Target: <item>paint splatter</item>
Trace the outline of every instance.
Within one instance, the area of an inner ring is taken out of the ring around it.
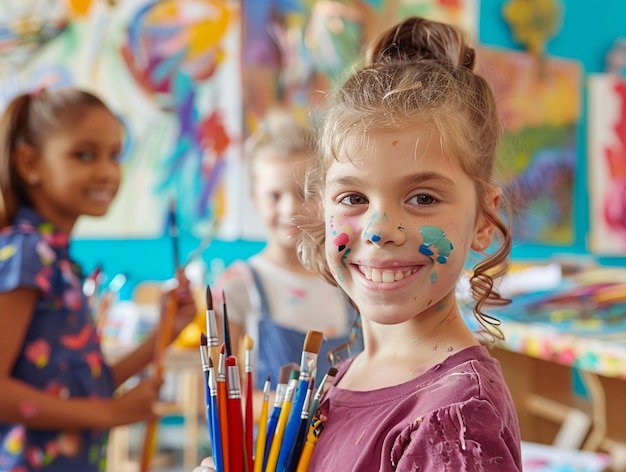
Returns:
[[[343,251],[346,247],[346,246],[349,241],[349,237],[347,233],[340,233],[340,234],[336,236],[333,240],[333,244],[335,244],[338,248],[339,252]]]
[[[441,264],[445,264],[453,248],[452,243],[445,237],[445,233],[439,228],[434,226],[425,226],[420,229],[420,232],[425,240],[420,247],[419,252],[429,257],[434,256],[434,252],[431,248],[431,246],[435,248],[438,254],[435,260]]]
[[[399,144],[399,140],[395,140],[391,143],[392,147],[395,147]]]
[[[350,254],[351,250],[350,248],[347,248],[342,256],[341,261],[342,266],[345,268],[347,268],[347,264],[346,264],[345,260],[349,254]]]
[[[371,242],[376,243],[381,240],[380,231],[375,234],[371,229],[376,226],[380,226],[382,224],[387,222],[388,218],[385,213],[381,218],[378,212],[374,212],[371,218],[362,234],[362,238]]]
[[[438,274],[435,272],[434,272],[430,274],[430,280],[432,284],[435,284],[437,282],[438,278]]]

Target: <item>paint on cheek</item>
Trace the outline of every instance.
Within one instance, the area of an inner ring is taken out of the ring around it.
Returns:
[[[419,247],[419,252],[430,257],[435,256],[435,251],[431,248],[434,248],[437,252],[435,260],[444,265],[447,261],[453,248],[452,243],[445,237],[445,233],[439,227],[433,226],[424,226],[419,230],[423,237],[423,244]]]
[[[430,280],[431,284],[435,284],[437,282],[438,278],[438,274],[436,272],[432,272],[430,275]]]
[[[347,268],[347,264],[346,264],[345,260],[350,253],[351,252],[351,248],[347,248],[343,254],[341,258],[341,263],[344,268]]]
[[[345,233],[341,233],[334,237],[333,242],[334,245],[338,247],[338,251],[340,252],[344,250],[350,239],[348,234],[344,232]]]
[[[399,140],[394,140],[391,144],[392,147],[396,147],[399,143]]]

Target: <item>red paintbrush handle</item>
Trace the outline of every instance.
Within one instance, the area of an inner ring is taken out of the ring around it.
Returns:
[[[227,402],[228,414],[228,428],[229,446],[230,470],[234,472],[237,471],[244,471],[244,440],[243,421],[241,399],[239,396],[238,398],[228,398]]]
[[[246,400],[245,409],[246,407],[245,416],[245,431],[247,463],[248,463],[248,471],[252,471],[254,467],[253,458],[253,427],[254,423],[253,416],[253,381],[251,372],[247,372],[246,377],[246,393],[245,402]]]

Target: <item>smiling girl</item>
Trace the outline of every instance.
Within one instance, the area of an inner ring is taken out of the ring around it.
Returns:
[[[124,394],[113,399],[115,389],[151,362],[155,352],[155,336],[150,336],[133,352],[112,365],[106,364],[86,299],[82,292],[82,273],[69,254],[70,233],[81,215],[100,216],[105,214],[120,185],[123,129],[119,120],[98,97],[75,88],[21,95],[10,101],[0,121],[0,360],[0,470],[11,472],[93,472],[105,469],[107,430],[113,426],[156,419],[152,407],[157,398],[161,378],[148,378]],[[181,273],[175,295],[178,301],[175,335],[195,316],[196,310],[186,281]]]
[[[308,470],[393,471],[510,471],[521,470],[519,429],[515,409],[498,364],[468,328],[461,315],[454,291],[470,252],[485,258],[475,269],[470,281],[476,300],[475,314],[492,334],[501,335],[494,320],[483,311],[486,302],[505,303],[493,287],[492,275],[502,273],[511,245],[510,233],[498,214],[501,192],[492,180],[500,129],[494,97],[486,81],[474,72],[474,53],[459,30],[449,25],[414,17],[406,20],[383,33],[368,52],[366,65],[347,80],[327,110],[320,137],[321,156],[309,179],[309,191],[320,199],[318,226],[304,225],[303,262],[343,289],[360,309],[365,350],[341,366],[335,382],[321,402],[317,415],[325,421]],[[502,243],[491,255],[486,253],[496,235]]]

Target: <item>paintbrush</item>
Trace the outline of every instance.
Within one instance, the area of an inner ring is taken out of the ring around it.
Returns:
[[[179,235],[179,231],[177,223],[176,214],[176,204],[174,200],[171,200],[169,207],[169,234],[172,240],[173,257],[174,265],[174,272],[177,272],[180,267]]]
[[[206,408],[206,412],[207,424],[209,431],[209,436],[211,436],[211,413],[210,409],[211,401],[211,396],[209,384],[209,365],[210,357],[208,351],[207,341],[207,337],[204,333],[200,333],[200,345],[199,347],[200,351],[201,361],[204,378],[205,402]]]
[[[208,380],[210,391],[210,417],[209,419],[211,435],[211,446],[216,472],[224,472],[225,470],[223,454],[223,448],[222,444],[219,411],[217,399],[218,392],[217,385],[216,376],[211,359],[209,356],[209,382]]]
[[[309,409],[312,401],[314,386],[314,380],[310,379],[304,403],[300,415],[300,421],[291,450],[290,450],[286,464],[283,470],[288,471],[294,471],[297,467],[304,443],[305,443],[308,430]]]
[[[253,468],[253,427],[254,423],[253,412],[253,382],[252,361],[252,357],[254,342],[252,338],[246,334],[244,338],[245,360],[245,386],[246,390],[245,399],[245,434],[248,470],[252,472]]]
[[[264,458],[265,446],[267,438],[267,429],[266,424],[268,420],[269,396],[271,384],[271,375],[268,375],[263,388],[263,401],[260,415],[258,431],[256,441],[256,446],[254,460],[254,472],[262,472],[264,469]]]
[[[212,242],[217,232],[218,226],[217,218],[214,218],[207,234],[203,238],[197,246],[188,255],[183,267],[184,268],[188,265],[193,261],[202,256],[202,255],[208,248]]]
[[[227,401],[228,397],[227,386],[226,359],[225,350],[225,346],[222,342],[220,349],[217,378],[216,377],[217,389],[218,414],[220,431],[222,442],[222,453],[224,465],[224,472],[231,472],[229,450],[228,412]]]
[[[309,411],[309,417],[312,418],[314,417],[321,397],[326,390],[327,386],[331,385],[338,372],[337,368],[333,367],[330,367],[320,383],[316,392],[313,398]]]
[[[220,349],[219,340],[219,334],[217,329],[217,325],[215,312],[213,309],[213,302],[211,290],[209,285],[207,285],[205,293],[206,305],[206,330],[208,341],[208,350],[214,364],[218,364],[219,360]]]
[[[161,379],[163,375],[163,366],[165,350],[171,339],[173,331],[174,320],[177,309],[177,302],[175,294],[171,293],[167,299],[165,315],[157,330],[155,340],[155,353],[154,358],[155,370],[157,378]],[[153,420],[147,423],[144,433],[144,439],[142,447],[140,463],[140,472],[148,472],[153,454],[156,447],[156,435],[157,421]]]
[[[228,320],[226,299],[224,291],[222,291],[223,309],[222,317],[223,339],[225,345],[226,351],[226,356],[232,355],[229,325]]]
[[[114,276],[107,286],[103,293],[99,298],[95,324],[98,333],[101,333],[107,322],[109,312],[117,294],[127,282],[127,277],[125,274],[121,273]]]
[[[306,335],[301,356],[300,373],[297,388],[293,398],[293,406],[286,426],[277,464],[278,466],[277,470],[282,471],[285,467],[297,433],[301,412],[308,388],[311,377],[311,373],[316,367],[318,354],[325,334],[321,331],[309,330]]]
[[[299,367],[298,364],[290,363],[285,365],[281,366],[280,370],[275,394],[275,398],[272,413],[267,424],[267,428],[265,449],[263,459],[263,470],[265,470],[270,450],[273,440],[277,424],[285,398],[290,375],[293,370],[297,371]]]
[[[242,413],[240,375],[236,357],[231,355],[226,358],[227,371],[228,397],[227,401],[228,417],[228,443],[230,463],[230,470],[243,472],[248,468],[245,460],[246,452],[246,446],[244,438],[244,429]]]
[[[314,448],[323,429],[324,422],[318,418],[314,417],[309,428],[306,441],[301,454],[296,472],[307,472],[310,461]]]
[[[282,405],[271,446],[267,462],[266,471],[278,471],[283,470],[278,468],[278,464],[279,454],[283,444],[283,440],[288,419],[292,409],[293,401],[293,397],[298,384],[298,378],[300,374],[299,370],[293,370],[291,373],[285,395],[285,399]]]

